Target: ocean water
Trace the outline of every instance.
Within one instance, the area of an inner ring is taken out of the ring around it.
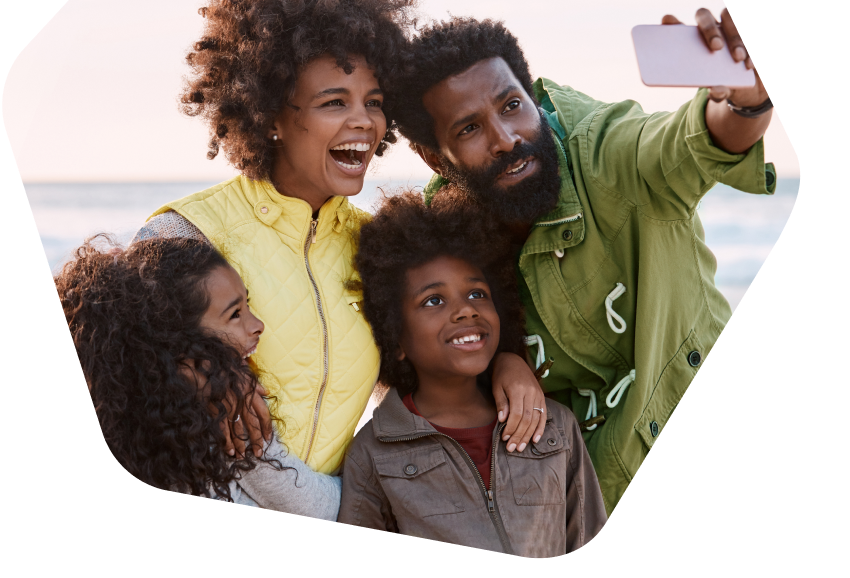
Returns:
[[[126,243],[151,213],[167,202],[207,188],[215,183],[107,183],[87,184],[73,183],[25,183],[26,191],[50,267],[54,272],[87,237],[102,232],[112,233],[119,242]],[[706,241],[717,258],[718,269],[715,281],[734,309],[740,301],[780,234],[793,208],[799,186],[799,179],[779,179],[774,196],[750,195],[719,184],[703,198],[698,210],[706,232]],[[389,191],[401,187],[423,187],[426,181],[373,181],[365,181],[363,192],[351,199],[356,206],[371,212],[384,190]]]

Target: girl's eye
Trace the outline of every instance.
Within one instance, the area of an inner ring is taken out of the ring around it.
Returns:
[[[482,299],[486,298],[486,294],[482,291],[480,290],[476,290],[472,292],[471,292],[469,296],[470,299]]]
[[[432,307],[440,305],[444,303],[443,299],[438,296],[432,296],[427,299],[424,304],[425,307]]]

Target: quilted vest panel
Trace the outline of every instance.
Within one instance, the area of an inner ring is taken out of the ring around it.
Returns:
[[[271,184],[240,176],[209,189],[174,201],[156,211],[153,216],[172,209],[196,225],[241,275],[249,294],[252,310],[266,325],[253,360],[259,368],[263,385],[278,401],[270,405],[274,416],[283,421],[276,426],[279,435],[289,449],[316,471],[330,474],[338,469],[379,374],[379,355],[367,321],[351,304],[360,300],[360,295],[348,292],[343,284],[354,275],[352,264],[359,227],[370,216],[349,204],[345,197],[333,197],[320,209],[314,243],[311,229],[312,211],[305,201],[278,194]]]

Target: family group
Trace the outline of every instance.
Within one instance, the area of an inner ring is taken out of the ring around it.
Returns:
[[[182,112],[209,125],[209,159],[223,154],[239,176],[161,207],[124,247],[102,234],[85,242],[54,279],[106,442],[116,459],[135,477],[158,488],[523,556],[556,556],[578,549],[600,532],[732,314],[715,283],[716,261],[707,246],[696,207],[718,181],[748,193],[771,194],[776,182],[774,166],[765,162],[762,137],[771,119],[769,99],[760,79],[752,88],[706,87],[674,112],[648,114],[634,101],[605,103],[546,78],[533,79],[519,42],[500,22],[457,17],[423,25],[413,20],[414,0],[213,0],[202,10],[204,32],[185,58],[191,70],[181,95]],[[435,174],[425,190],[386,191],[373,216],[348,201],[361,191],[370,162],[396,143],[399,133]],[[696,20],[707,44],[753,67],[730,18],[699,10]],[[354,433],[372,394],[381,399],[370,422]]]

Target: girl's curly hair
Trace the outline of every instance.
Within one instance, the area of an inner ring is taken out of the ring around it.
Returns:
[[[241,460],[231,460],[225,456],[225,437],[221,427],[228,414],[223,400],[235,403],[237,414],[248,410],[248,398],[256,394],[257,378],[243,361],[241,352],[200,329],[200,321],[210,302],[204,283],[212,271],[229,265],[219,253],[205,242],[189,239],[151,239],[138,242],[123,250],[104,234],[88,239],[54,279],[59,296],[107,445],[120,464],[138,479],[158,488],[211,497],[210,488],[219,497],[232,501],[228,483],[257,465],[251,451]],[[186,366],[186,362],[194,363],[194,373]]]
[[[381,356],[379,381],[385,386],[395,387],[402,395],[414,391],[417,385],[416,373],[409,360],[398,360],[398,349],[402,332],[402,303],[406,288],[406,275],[408,270],[425,264],[440,256],[449,256],[462,259],[480,268],[488,281],[501,326],[498,352],[513,352],[525,358],[524,333],[524,316],[517,286],[514,248],[488,214],[470,204],[450,204],[426,206],[420,194],[412,191],[386,197],[372,221],[362,226],[356,263],[363,290],[363,313],[369,322]]]
[[[412,21],[411,12],[416,0],[210,0],[209,5],[198,11],[206,20],[203,35],[186,57],[193,74],[186,80],[181,98],[183,112],[190,116],[201,116],[208,123],[210,131],[208,158],[215,158],[223,144],[228,162],[248,177],[257,180],[270,178],[275,149],[265,135],[293,92],[300,67],[325,54],[332,56],[348,75],[353,71],[349,56],[360,55],[373,68],[384,92],[388,95],[406,53],[406,28]],[[387,117],[388,130],[375,153],[380,156],[390,143],[396,142],[392,117]]]

